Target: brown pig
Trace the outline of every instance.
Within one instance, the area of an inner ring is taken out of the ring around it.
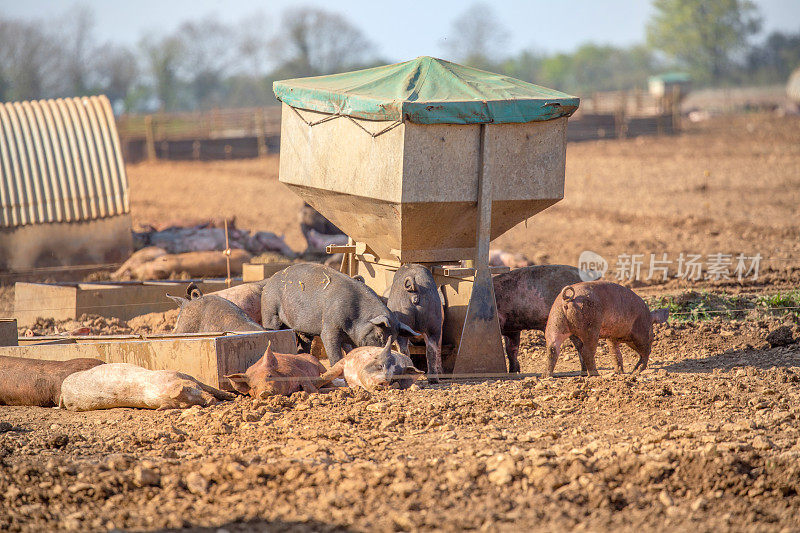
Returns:
[[[225,376],[231,383],[234,389],[243,394],[248,394],[254,398],[263,399],[269,396],[280,395],[288,395],[302,390],[311,393],[317,392],[316,382],[320,376],[326,369],[317,359],[309,354],[289,354],[273,353],[270,342],[263,356],[244,373],[231,374]]]
[[[644,301],[631,290],[618,284],[605,281],[592,281],[578,283],[565,287],[554,301],[548,319],[545,331],[547,358],[544,376],[552,376],[562,343],[569,337],[579,338],[578,348],[582,366],[589,375],[599,375],[595,363],[595,354],[600,337],[608,340],[615,357],[614,365],[618,373],[623,373],[623,362],[619,344],[625,343],[639,353],[639,359],[634,369],[635,373],[644,370],[647,366],[653,339],[653,324],[666,321],[669,311],[663,308],[651,312]]]
[[[86,370],[105,363],[101,360],[88,358],[80,358],[63,361],[50,361],[8,356],[0,356],[0,405],[20,405],[50,407],[58,405],[61,392],[62,383],[66,377],[76,372]]]
[[[360,387],[370,391],[382,387],[396,387],[404,390],[410,386],[425,373],[416,369],[408,356],[391,350],[392,339],[389,339],[383,348],[370,346],[358,347],[351,351],[321,377],[320,385],[328,383],[343,375],[349,387],[353,388]]]

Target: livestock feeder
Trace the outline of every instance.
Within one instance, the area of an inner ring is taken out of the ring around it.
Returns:
[[[19,272],[37,268],[119,262],[130,254],[132,245],[128,182],[111,107],[105,95],[79,98],[0,103],[0,270]]]
[[[347,73],[274,82],[273,90],[282,104],[280,180],[347,234],[352,244],[330,248],[329,252],[346,252],[343,268],[351,275],[361,275],[378,294],[383,293],[401,263],[421,263],[432,270],[446,300],[444,342],[452,346],[454,357],[444,366],[459,373],[504,373],[506,369],[488,258],[490,241],[563,198],[564,187],[567,120],[579,106],[579,98],[512,78],[429,57],[421,57],[411,61]]]

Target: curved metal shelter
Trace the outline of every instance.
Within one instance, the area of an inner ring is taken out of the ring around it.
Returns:
[[[103,95],[89,97],[5,103],[0,104],[0,228],[11,228],[32,224],[94,220],[129,213],[128,183],[112,111],[108,99]]]

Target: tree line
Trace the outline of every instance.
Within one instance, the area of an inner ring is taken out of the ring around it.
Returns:
[[[279,14],[272,32],[269,18],[262,14],[251,15],[237,23],[224,23],[212,17],[187,21],[168,34],[144,34],[135,46],[98,42],[94,30],[94,15],[88,7],[79,7],[58,18],[58,24],[0,17],[0,102],[103,93],[109,96],[118,112],[165,111],[261,106],[275,103],[271,88],[273,80],[339,72],[389,63],[359,27],[339,13],[317,8],[291,8]],[[545,53],[532,48],[510,53],[507,45],[509,32],[487,4],[473,4],[453,19],[448,37],[440,50],[445,58],[576,94],[644,87],[648,76],[668,70],[687,70],[699,85],[769,84],[785,82],[792,69],[800,65],[800,27],[796,33],[773,32],[760,42],[752,42],[762,26],[758,10],[750,0],[653,0],[654,14],[647,25],[647,42],[627,47],[587,43],[568,53]]]

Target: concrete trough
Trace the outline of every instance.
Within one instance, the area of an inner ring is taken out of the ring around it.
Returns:
[[[126,321],[136,316],[156,312],[164,312],[177,307],[170,299],[166,298],[165,293],[182,296],[190,282],[194,281],[205,294],[226,288],[225,280],[219,279],[207,280],[182,280],[125,282],[54,283],[56,284],[19,282],[15,284],[15,317],[21,326],[29,326],[34,324],[38,318],[52,318],[56,320],[75,320],[83,314],[94,314]],[[232,285],[240,284],[242,280],[233,280]]]
[[[12,318],[0,318],[0,347],[7,346],[17,346],[17,321]]]
[[[0,355],[47,360],[65,360],[84,357],[100,359],[109,363],[129,363],[153,370],[175,370],[188,374],[209,385],[226,390],[232,390],[224,375],[243,372],[263,355],[269,342],[271,341],[273,350],[280,353],[297,353],[295,333],[291,330],[237,333],[169,334],[147,337],[132,335],[117,336],[20,338],[21,346],[0,346]]]

